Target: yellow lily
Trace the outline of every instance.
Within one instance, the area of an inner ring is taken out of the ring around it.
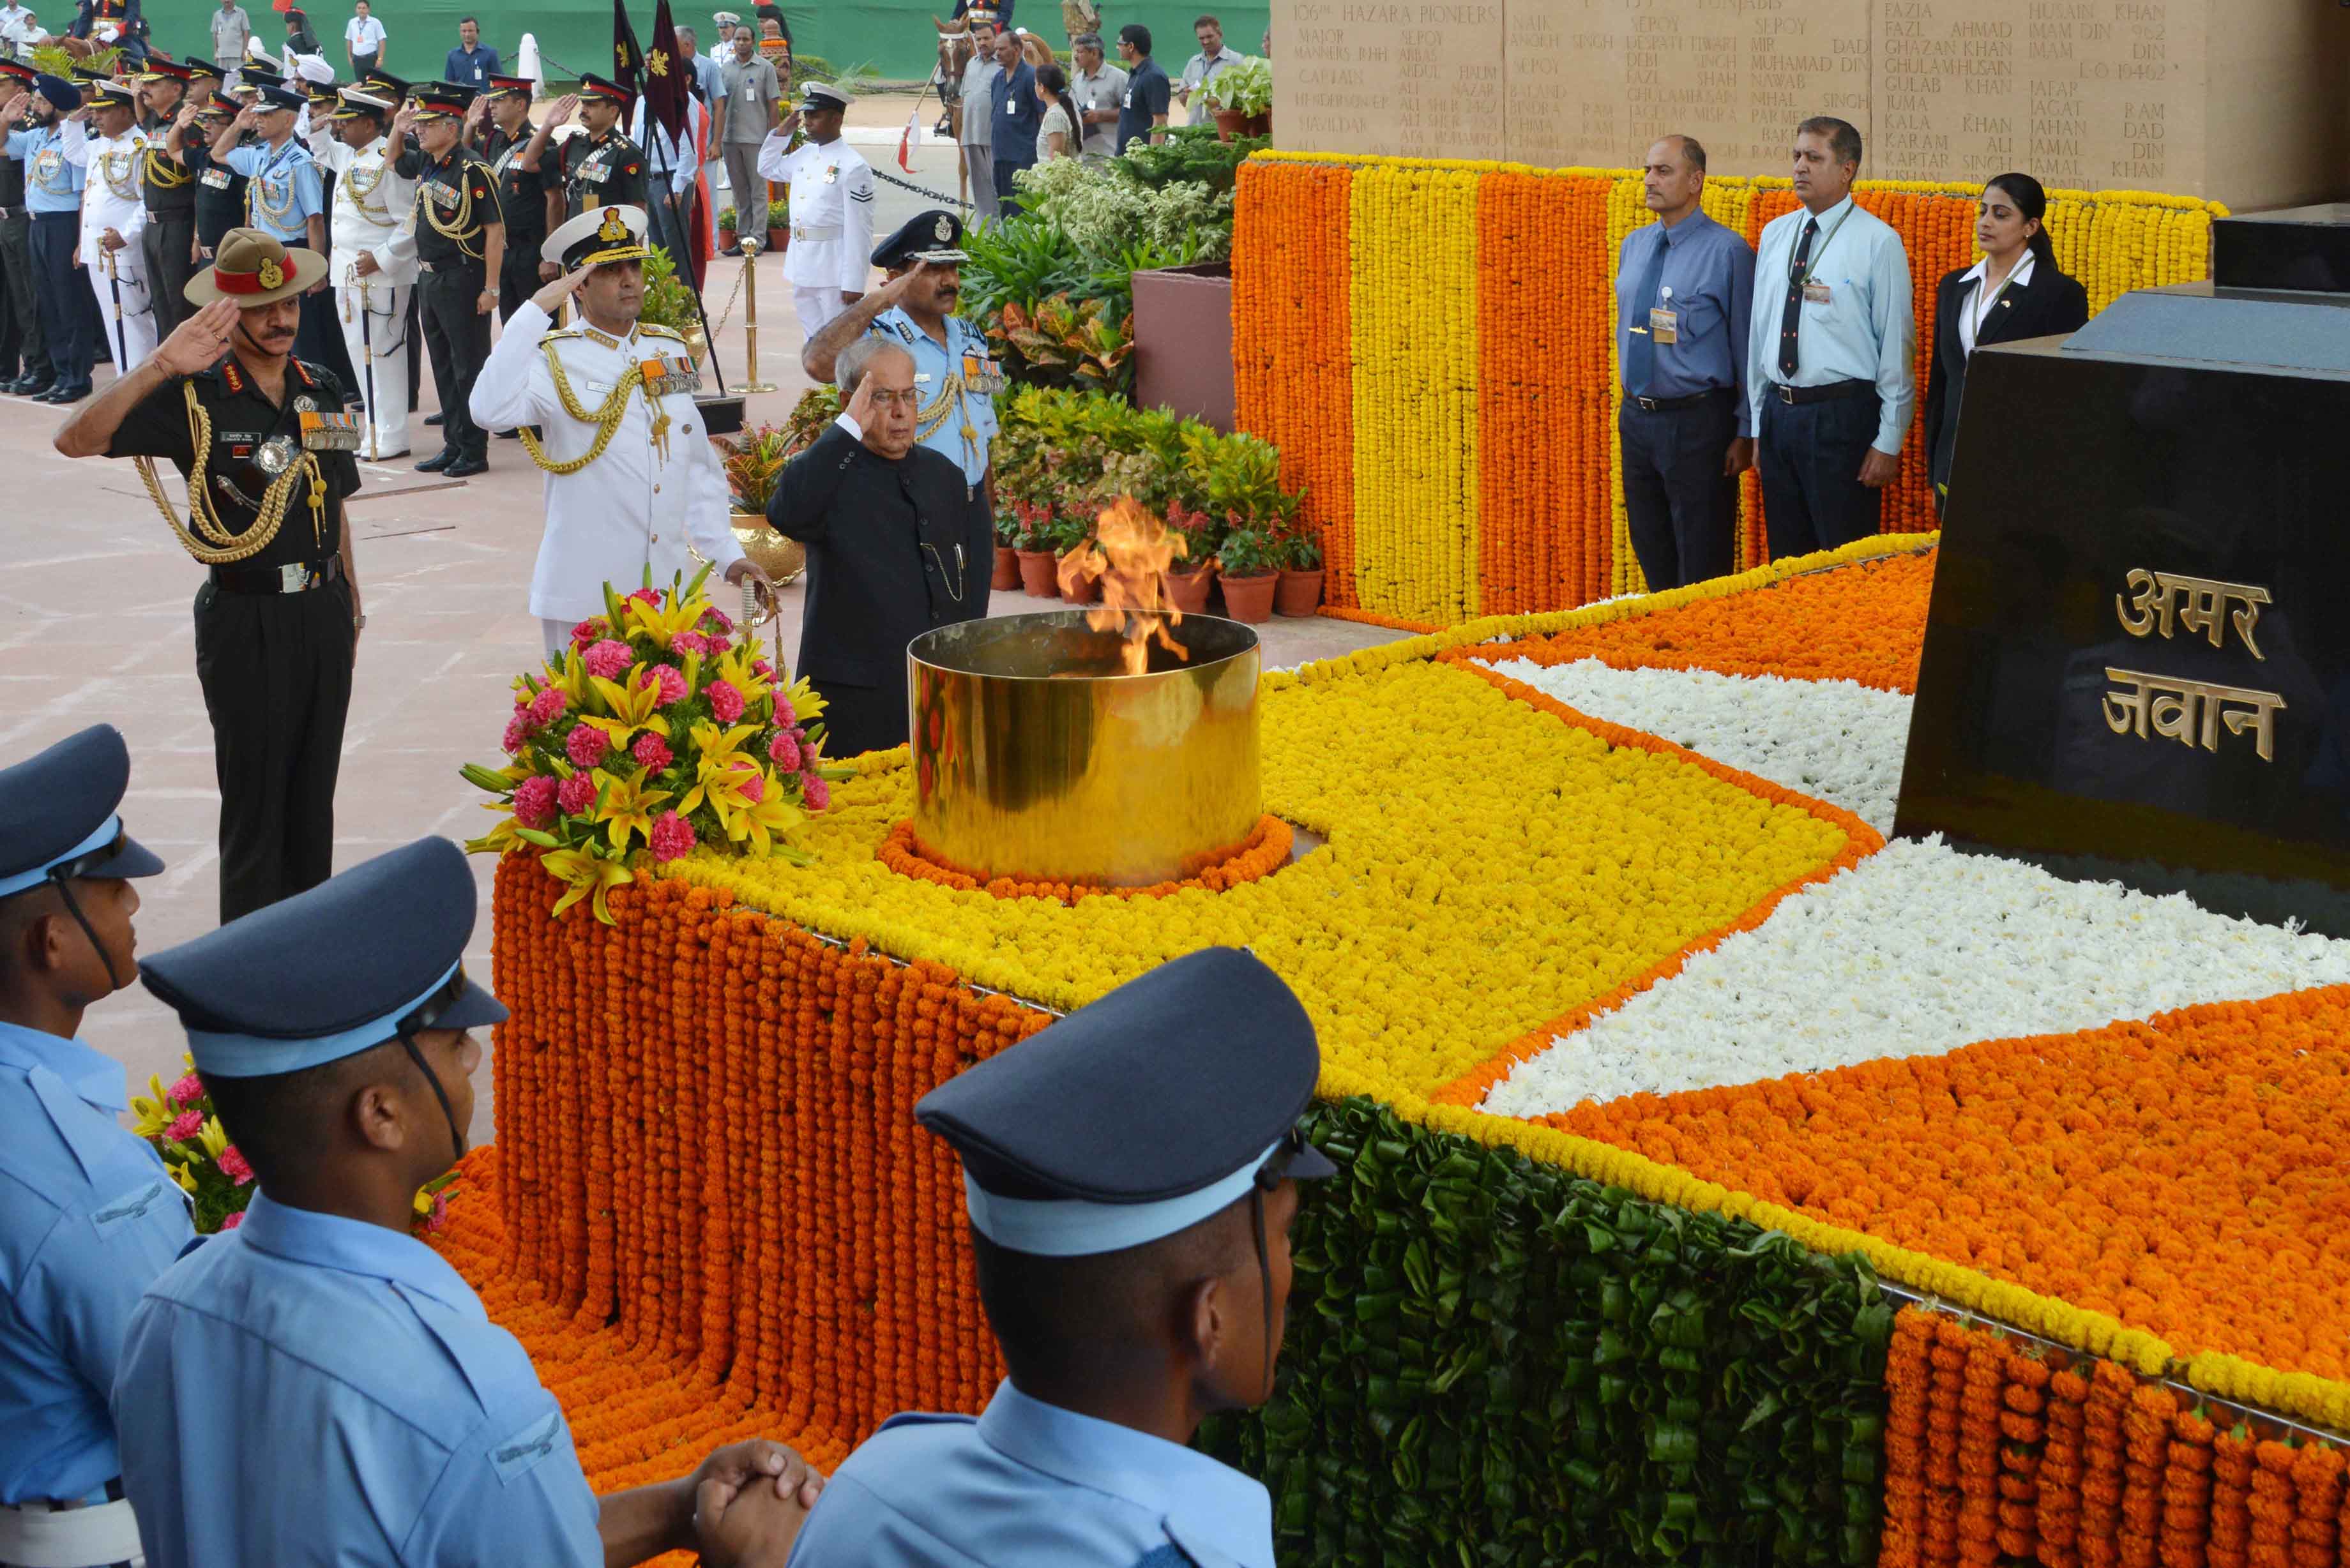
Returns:
[[[549,873],[568,885],[568,889],[558,900],[552,913],[559,917],[572,905],[592,894],[592,907],[597,919],[607,924],[615,924],[607,901],[609,889],[633,882],[633,874],[622,864],[598,857],[588,849],[566,849],[548,852],[540,862]]]
[[[205,1154],[216,1160],[230,1145],[230,1139],[219,1119],[215,1116],[206,1118],[198,1135],[198,1140]]]
[[[197,1185],[186,1164],[167,1162],[167,1171],[177,1185],[184,1191],[192,1195],[197,1192]]]
[[[769,680],[752,668],[760,656],[754,643],[730,648],[715,660],[714,673],[742,693],[747,702],[754,702],[768,694],[770,687]]]
[[[746,803],[727,824],[730,837],[738,842],[747,837],[755,852],[763,856],[775,852],[771,836],[781,836],[806,819],[802,808],[789,799],[772,767],[764,775],[764,793],[758,801]]]
[[[433,1210],[433,1198],[430,1188],[420,1188],[414,1195],[412,1201],[412,1209],[415,1215],[420,1218],[429,1218]]]
[[[582,722],[605,732],[615,750],[624,750],[638,729],[650,730],[665,738],[670,734],[669,722],[659,715],[660,683],[650,667],[639,664],[631,673],[626,687],[603,677],[588,677],[593,687],[610,711],[610,716],[585,715]]]
[[[823,713],[827,705],[826,700],[815,691],[804,678],[794,683],[784,694],[794,712],[797,722],[803,726],[811,723]]]
[[[464,848],[468,854],[482,853],[502,854],[526,843],[518,836],[519,821],[504,803],[487,803],[483,808],[500,815],[498,822],[484,835],[466,842]]]
[[[740,818],[756,805],[746,788],[759,781],[761,772],[752,759],[738,756],[723,770],[709,777],[698,785],[731,840],[741,841],[746,831]]]
[[[158,1076],[151,1074],[150,1083],[152,1097],[134,1096],[130,1099],[130,1107],[136,1118],[133,1131],[141,1138],[160,1137],[173,1118],[166,1092]]]
[[[676,808],[681,815],[692,812],[707,796],[715,802],[715,790],[731,788],[735,774],[745,771],[756,773],[758,763],[740,751],[743,743],[759,732],[760,725],[746,723],[723,730],[711,721],[696,721],[690,733],[698,755],[696,781]],[[725,820],[725,807],[720,807],[722,821]]]
[[[547,663],[542,687],[562,691],[568,705],[575,711],[585,706],[589,680],[577,648],[567,649],[561,663]]]
[[[623,602],[629,624],[628,636],[641,632],[650,637],[658,648],[667,650],[676,635],[694,629],[708,608],[707,601],[697,596],[679,595],[665,607],[631,598]]]
[[[598,788],[600,803],[594,820],[608,826],[609,842],[615,850],[626,850],[631,832],[641,834],[649,841],[659,806],[671,798],[671,791],[643,789],[647,770],[640,767],[620,774],[596,768],[589,776]]]

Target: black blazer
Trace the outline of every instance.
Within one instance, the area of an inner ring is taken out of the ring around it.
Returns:
[[[993,562],[993,538],[983,503],[973,499],[957,462],[920,445],[898,461],[879,458],[836,423],[785,466],[766,511],[770,524],[807,546],[807,582],[798,674],[818,682],[883,689],[891,693],[902,725],[906,647],[912,639],[933,628],[986,616]]]
[[[1923,438],[1938,500],[1948,480],[1960,413],[1967,364],[1959,331],[1962,300],[1971,304],[1971,292],[1962,283],[1971,265],[1950,271],[1938,284],[1934,324],[1934,348],[1923,414]],[[2079,282],[2042,261],[2027,285],[2009,284],[1991,308],[1981,327],[1977,346],[2070,333],[2085,325],[2089,316],[2085,291]]]

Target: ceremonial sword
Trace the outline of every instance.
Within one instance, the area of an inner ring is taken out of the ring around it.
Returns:
[[[105,248],[101,240],[101,250],[109,280],[112,300],[113,319],[117,341],[116,353],[117,376],[127,376],[132,368],[128,361],[121,296],[115,252]]]
[[[365,382],[365,417],[368,426],[369,461],[380,461],[378,421],[376,416],[377,398],[373,371],[370,314],[370,290],[367,278],[359,275],[355,264],[351,273],[360,296],[359,307],[363,353],[363,372]]]

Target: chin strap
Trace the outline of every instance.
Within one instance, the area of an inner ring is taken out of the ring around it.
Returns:
[[[1252,1188],[1250,1197],[1253,1231],[1257,1265],[1259,1269],[1263,1321],[1263,1363],[1258,1403],[1270,1399],[1274,1391],[1274,1375],[1277,1363],[1268,1251],[1265,1232],[1263,1206],[1264,1191],[1261,1185]]]
[[[114,991],[121,991],[128,982],[119,972],[111,953],[80,908],[71,890],[69,878],[52,877],[52,881],[69,913],[83,931],[102,962]]]
[[[457,1126],[451,1102],[441,1081],[418,1048],[411,1033],[404,1028],[397,1036],[410,1058],[424,1075],[442,1108],[452,1135],[452,1152],[450,1163],[452,1167],[462,1158],[466,1150],[466,1142],[463,1130]]]

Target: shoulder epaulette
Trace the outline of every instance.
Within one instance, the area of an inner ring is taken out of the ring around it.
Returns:
[[[672,328],[659,325],[639,323],[638,329],[640,335],[660,337],[681,342],[686,341],[683,334]]]
[[[563,339],[578,337],[584,334],[576,326],[557,328],[551,328],[541,336],[541,345]]]

